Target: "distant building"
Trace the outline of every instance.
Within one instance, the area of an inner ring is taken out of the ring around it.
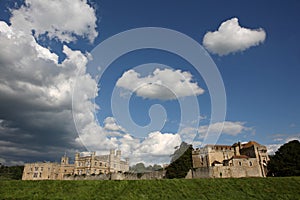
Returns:
[[[250,142],[242,144],[240,142],[236,143],[231,146],[227,145],[207,145],[202,148],[193,150],[192,156],[193,160],[193,178],[212,178],[243,177],[266,177],[267,171],[266,167],[269,160],[266,146],[261,145],[254,141],[250,141]]]
[[[22,180],[62,180],[65,176],[72,175],[93,175],[123,172],[129,171],[129,159],[121,160],[121,150],[114,151],[116,150],[111,150],[109,155],[101,155],[97,156],[95,152],[93,152],[89,155],[80,155],[80,153],[76,153],[74,163],[72,164],[69,163],[69,159],[66,155],[62,157],[60,163],[42,162],[31,163],[25,164],[23,173]]]

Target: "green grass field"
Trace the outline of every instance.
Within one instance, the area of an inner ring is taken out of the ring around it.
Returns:
[[[187,180],[183,179],[163,180],[149,180],[127,181],[0,181],[0,199],[194,199],[266,199],[271,199],[275,200],[280,199],[300,199],[300,177],[288,177],[284,178],[253,178],[231,179],[199,179]]]

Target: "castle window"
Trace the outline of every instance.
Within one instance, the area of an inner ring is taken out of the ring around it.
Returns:
[[[35,171],[38,171],[38,167],[35,167]]]
[[[38,173],[34,173],[33,176],[33,178],[36,178],[38,175]]]
[[[243,165],[241,164],[243,163],[239,162],[239,166]]]
[[[102,162],[100,162],[100,166],[102,166]]]
[[[43,167],[41,167],[41,171],[43,171]]]
[[[95,167],[97,164],[97,162],[95,162]]]
[[[41,174],[40,172],[39,177],[42,177],[42,173]]]
[[[251,167],[253,165],[251,161],[250,160],[249,164]]]

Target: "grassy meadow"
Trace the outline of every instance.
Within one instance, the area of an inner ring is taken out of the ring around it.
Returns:
[[[252,178],[230,179],[193,179],[189,180],[183,179],[162,180],[110,181],[29,181],[0,180],[0,199],[152,199],[225,199],[270,199],[274,200],[281,199],[300,199],[300,177],[284,177],[282,178]]]

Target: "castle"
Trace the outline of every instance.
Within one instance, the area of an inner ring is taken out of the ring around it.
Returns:
[[[254,141],[252,141],[245,143],[241,143],[239,142],[232,145],[207,145],[201,148],[194,149],[192,153],[193,169],[187,174],[186,178],[229,178],[252,177],[266,177],[267,171],[266,165],[269,159],[266,146],[261,145]],[[25,164],[23,174],[22,180],[69,180],[65,177],[72,176],[77,176],[81,177],[85,175],[88,177],[101,174],[105,175],[110,174],[113,176],[109,179],[116,180],[130,179],[134,180],[139,179],[135,174],[124,175],[124,172],[129,172],[129,159],[121,160],[121,150],[111,150],[109,154],[96,156],[95,152],[88,155],[82,155],[76,152],[74,164],[69,164],[69,159],[66,155],[62,157],[60,163],[42,162]],[[147,175],[145,179],[159,179],[164,178],[165,170],[160,173]]]
[[[251,141],[247,143],[241,143],[239,142],[232,145],[207,145],[202,148],[195,149],[192,153],[193,167],[194,169],[192,175],[193,178],[228,178],[233,177],[237,178],[242,177],[266,177],[267,170],[266,166],[269,159],[266,146],[261,145],[254,141]]]
[[[23,173],[22,180],[63,180],[65,176],[74,175],[93,175],[123,172],[129,171],[129,159],[121,160],[121,151],[110,150],[110,154],[106,155],[101,155],[97,156],[95,151],[88,155],[81,155],[80,153],[76,153],[75,156],[74,164],[69,164],[69,158],[65,154],[61,159],[61,163],[41,162],[31,163],[25,164]]]

